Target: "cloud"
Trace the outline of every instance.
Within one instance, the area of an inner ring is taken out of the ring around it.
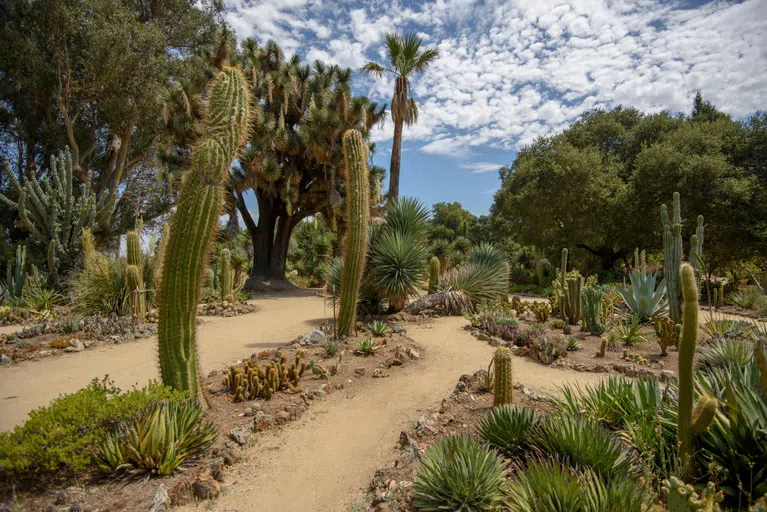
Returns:
[[[575,0],[564,4],[561,0],[436,0],[415,4],[361,2],[354,5],[332,0],[226,0],[229,11],[226,17],[240,37],[274,38],[289,52],[295,51],[309,60],[320,59],[357,69],[370,59],[386,63],[384,34],[395,29],[416,33],[440,51],[440,57],[422,76],[414,77],[413,90],[420,112],[419,124],[405,129],[405,140],[418,141],[422,152],[465,158],[480,146],[514,150],[564,128],[589,109],[626,105],[648,112],[660,111],[689,112],[696,90],[723,110],[739,118],[767,106],[767,42],[763,29],[767,0],[713,1],[692,7],[684,0],[642,0],[635,2],[600,0]],[[388,104],[394,86],[391,77],[379,80],[356,73],[354,92]],[[391,140],[393,129],[390,119],[371,135],[375,141]]]
[[[497,171],[501,167],[505,164],[501,164],[490,162],[468,162],[460,165],[461,168],[467,169],[471,170],[473,174],[477,174]]]

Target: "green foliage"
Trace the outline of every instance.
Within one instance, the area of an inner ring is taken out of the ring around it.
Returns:
[[[701,329],[706,336],[711,339],[731,338],[732,339],[744,339],[753,337],[754,326],[750,321],[728,318],[722,315],[718,317],[715,315],[703,324]]]
[[[548,302],[542,302],[536,301],[529,304],[528,309],[534,314],[537,321],[541,323],[545,323],[548,319],[551,308]]]
[[[518,407],[508,404],[498,406],[495,406],[483,416],[477,427],[477,433],[481,439],[502,452],[508,454],[517,453],[525,447],[527,432],[537,424],[538,420],[534,409]]]
[[[349,335],[355,323],[359,290],[364,271],[368,240],[369,189],[367,162],[368,148],[360,133],[355,130],[349,130],[344,134],[343,143],[347,185],[346,200],[346,215],[349,220],[348,232],[344,242],[344,261],[342,271],[340,294],[340,306],[337,323],[339,335]]]
[[[7,276],[2,288],[6,291],[3,295],[7,294],[11,298],[21,299],[23,295],[24,287],[26,280],[26,246],[17,245],[16,252],[15,264],[9,261],[7,264]]]
[[[566,347],[567,351],[576,351],[580,349],[581,345],[581,341],[579,337],[575,335],[568,335],[565,337]]]
[[[378,320],[376,320],[367,325],[370,331],[375,337],[381,337],[386,335],[388,331],[388,326],[386,322]]]
[[[219,292],[221,300],[232,300],[233,296],[233,287],[232,282],[233,276],[233,272],[231,268],[231,252],[227,249],[222,249],[219,255],[219,271],[220,275],[219,282]]]
[[[82,326],[82,319],[78,316],[70,314],[66,317],[61,319],[59,322],[59,329],[65,334],[73,334],[79,331]]]
[[[428,293],[431,294],[436,292],[439,284],[440,270],[440,261],[436,256],[432,256],[429,261],[429,276]]]
[[[371,263],[375,271],[375,280],[379,290],[389,298],[390,312],[396,312],[402,309],[410,296],[417,294],[425,275],[425,267],[424,262],[427,255],[426,247],[411,236],[401,234],[397,231],[384,233],[377,239],[372,249]]]
[[[131,421],[148,408],[165,401],[174,402],[187,399],[188,395],[178,392],[154,382],[144,388],[123,393],[105,378],[101,381],[95,379],[85,388],[75,393],[61,396],[46,406],[30,412],[28,421],[10,432],[0,433],[0,473],[9,476],[21,477],[36,474],[54,473],[58,476],[83,470],[90,465],[98,443],[102,442],[117,424]]]
[[[642,325],[639,320],[639,317],[635,315],[626,315],[618,321],[609,332],[608,337],[612,343],[622,343],[626,346],[630,347],[639,343],[643,343],[647,341],[646,337],[642,332]]]
[[[600,337],[605,331],[605,326],[602,322],[604,307],[605,309],[604,296],[604,287],[601,286],[584,287],[582,294],[583,319],[585,328],[592,334]]]
[[[455,249],[465,251],[469,247],[463,247],[464,242],[460,242],[456,247],[456,241],[460,238],[475,240],[473,237],[473,228],[477,222],[477,218],[467,210],[463,208],[461,204],[457,202],[448,203],[440,202],[432,205],[432,218],[428,236],[430,240],[443,239],[453,244]]]
[[[543,453],[576,468],[593,470],[603,478],[608,479],[624,477],[632,469],[632,460],[629,453],[615,436],[597,423],[581,416],[550,416],[542,421],[528,433],[528,442]]]
[[[307,278],[309,286],[321,286],[324,274],[338,244],[337,236],[330,230],[324,218],[316,218],[312,220],[306,220],[298,224],[293,233],[288,253],[288,268],[296,271],[298,275]],[[235,252],[232,256],[234,261]]]
[[[171,222],[170,234],[163,264],[162,281],[158,294],[159,315],[158,332],[160,369],[163,382],[177,389],[191,391],[199,404],[205,403],[200,382],[196,337],[196,315],[202,282],[203,273],[218,224],[220,206],[223,199],[223,187],[230,177],[229,168],[246,139],[251,113],[251,100],[248,82],[238,68],[226,67],[210,81],[207,93],[207,103],[204,117],[206,125],[205,135],[197,140],[191,155],[192,168],[185,177],[177,208]]]
[[[23,298],[25,306],[39,314],[43,314],[52,311],[53,307],[63,301],[63,297],[59,293],[54,290],[42,287],[36,287],[30,289],[25,293]]]
[[[390,201],[385,212],[385,227],[388,232],[397,233],[404,237],[411,237],[417,240],[423,240],[428,232],[430,215],[428,208],[419,199],[412,197],[403,197]]]
[[[494,359],[494,378],[495,382],[494,389],[494,398],[493,407],[497,407],[503,405],[513,403],[513,387],[512,356],[510,350],[504,347],[499,347],[496,351]]]
[[[692,467],[691,463],[695,448],[695,442],[693,430],[694,364],[697,340],[698,324],[698,292],[693,268],[688,264],[683,264],[679,272],[681,284],[683,301],[682,316],[682,330],[679,343],[679,376],[678,385],[679,391],[678,402],[677,430],[679,445],[679,458],[684,466],[690,466],[688,473],[691,477]]]
[[[447,436],[436,442],[426,453],[419,468],[413,493],[413,503],[418,510],[436,512],[446,510],[461,512],[482,512],[499,508],[502,504],[506,493],[505,464],[498,456],[484,445],[478,443],[467,436]]]
[[[378,347],[376,345],[374,339],[370,338],[364,338],[358,342],[355,352],[360,355],[367,356],[374,355]]]
[[[753,361],[754,347],[753,343],[746,340],[738,339],[713,339],[699,348],[695,364],[697,368],[703,370],[714,368],[718,368],[727,369],[733,367],[745,368]]]
[[[76,272],[70,282],[74,297],[74,310],[83,316],[115,314],[121,316],[130,313],[131,298],[126,281],[125,264],[118,258],[113,258],[101,253],[95,253],[87,255],[84,268]]]
[[[758,288],[754,286],[750,286],[729,294],[727,299],[729,303],[735,306],[746,309],[756,309],[762,307],[767,300],[767,296]]]
[[[341,350],[341,346],[339,342],[332,338],[327,337],[321,346],[325,351],[326,357],[333,357],[338,354]]]
[[[631,289],[616,287],[615,289],[620,295],[631,312],[638,317],[641,322],[645,322],[664,312],[667,307],[667,303],[665,299],[666,289],[666,283],[665,279],[660,282],[656,288],[656,274],[652,272],[647,273],[646,267],[645,252],[641,252],[641,261],[638,250],[636,252],[634,269],[629,275],[631,283]]]
[[[175,403],[160,403],[144,411],[131,421],[124,423],[98,443],[99,453],[95,458],[101,470],[107,473],[113,473],[127,463],[138,469],[160,475],[169,475],[181,464],[208,451],[218,435],[215,425],[206,418],[201,408],[192,401]]]
[[[667,354],[667,348],[670,346],[678,347],[679,339],[681,332],[681,325],[677,324],[675,325],[672,319],[668,317],[656,317],[653,322],[657,340],[661,349],[661,355],[665,357]]]
[[[262,398],[268,400],[276,393],[282,390],[294,393],[299,393],[303,390],[298,387],[302,376],[309,366],[305,359],[305,350],[298,350],[291,364],[288,360],[287,353],[275,352],[271,360],[262,367],[257,357],[252,357],[248,360],[244,361],[241,367],[230,366],[222,383],[229,393],[233,394],[233,402]]]

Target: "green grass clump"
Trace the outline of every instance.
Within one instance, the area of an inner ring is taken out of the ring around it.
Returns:
[[[28,421],[10,432],[0,433],[0,476],[22,477],[56,472],[57,476],[81,471],[90,465],[97,450],[96,445],[106,438],[116,425],[132,420],[149,407],[162,401],[176,401],[185,399],[187,395],[155,382],[144,388],[123,393],[105,377],[102,381],[95,378],[87,387],[77,392],[61,396],[48,405],[30,412]]]
[[[520,408],[507,404],[492,408],[480,421],[478,428],[479,437],[494,447],[505,453],[514,453],[524,446],[526,433],[537,423],[537,418],[533,409],[527,408]]]
[[[528,442],[543,455],[555,458],[573,467],[583,469],[591,469],[605,479],[627,474],[631,468],[632,462],[628,452],[621,444],[616,436],[597,423],[581,416],[565,416],[561,417],[551,416],[542,421],[528,433]]]
[[[338,341],[332,338],[328,337],[321,345],[325,352],[327,357],[333,357],[340,352],[341,346]]]
[[[484,445],[476,442],[467,436],[447,436],[436,442],[425,454],[416,479],[413,497],[415,507],[422,511],[445,511],[482,512],[499,508],[506,496],[505,465],[502,459]]]

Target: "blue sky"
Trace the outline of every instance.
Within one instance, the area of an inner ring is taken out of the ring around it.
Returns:
[[[309,0],[226,0],[228,21],[240,38],[275,39],[287,53],[295,53],[310,61],[319,59],[358,69],[368,60],[385,61],[384,34],[393,30],[418,33],[427,45],[438,47],[442,57],[414,82],[414,94],[420,110],[420,124],[405,130],[402,160],[401,194],[419,197],[426,202],[458,201],[477,215],[487,213],[498,185],[497,166],[512,163],[516,150],[540,136],[559,132],[592,107],[610,108],[620,103],[652,113],[661,110],[688,111],[697,89],[720,108],[738,118],[767,107],[767,0],[694,2],[688,1],[634,0],[564,2],[557,0],[444,0],[417,2]],[[355,72],[354,92],[388,104],[392,89],[391,80],[376,80]],[[390,120],[372,135],[378,146],[374,162],[388,169],[393,129]]]

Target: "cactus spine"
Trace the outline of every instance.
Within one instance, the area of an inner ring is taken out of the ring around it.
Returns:
[[[146,302],[142,272],[142,254],[140,244],[140,237],[138,231],[129,231],[126,236],[126,252],[127,256],[126,277],[126,283],[128,288],[132,293],[131,301],[138,301],[134,304],[134,311],[140,319],[144,319],[146,312]]]
[[[231,255],[229,249],[222,249],[220,255],[220,277],[219,281],[221,300],[231,300],[232,292]]]
[[[439,259],[435,255],[429,260],[430,268],[428,291],[429,295],[430,294],[436,293],[439,282],[440,268],[440,263]]]
[[[367,162],[368,158],[368,147],[359,131],[349,130],[343,135],[343,148],[346,177],[346,209],[348,228],[344,244],[344,259],[343,263],[338,321],[338,335],[349,335],[355,325],[358,294],[364,268],[368,238],[369,186]]]
[[[25,284],[26,278],[25,266],[26,262],[26,246],[17,245],[16,256],[14,265],[9,261],[7,265],[6,281],[6,285],[9,295],[16,298],[21,298]]]
[[[513,404],[512,360],[510,349],[503,347],[499,347],[496,351],[494,359],[494,374],[495,378],[494,383],[494,399],[493,408],[505,404]]]
[[[163,383],[177,389],[190,391],[202,406],[207,406],[200,383],[199,364],[196,343],[196,315],[203,276],[212,241],[217,228],[223,197],[223,187],[229,178],[230,167],[247,137],[251,108],[250,90],[246,79],[239,69],[225,66],[210,82],[207,93],[207,102],[204,118],[204,132],[192,150],[190,171],[185,176],[176,211],[171,222],[170,234],[163,263],[162,280],[158,295],[159,316],[158,335],[160,368]]]

